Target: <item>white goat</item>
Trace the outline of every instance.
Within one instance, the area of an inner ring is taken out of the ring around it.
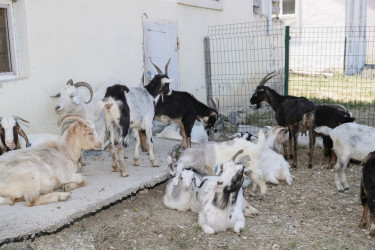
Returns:
[[[361,161],[371,152],[375,150],[375,128],[367,126],[354,123],[345,123],[332,129],[326,126],[319,127],[314,130],[317,132],[326,135],[330,136],[333,142],[333,149],[337,157],[337,161],[334,167],[335,173],[335,181],[336,187],[339,192],[350,189],[346,179],[346,175],[345,170],[350,159]]]
[[[104,112],[103,110],[98,111],[96,104],[99,101],[104,97],[107,87],[114,85],[115,83],[119,83],[119,81],[110,81],[101,86],[94,94],[92,87],[88,83],[84,82],[78,82],[74,84],[71,78],[62,89],[54,96],[59,98],[56,104],[55,108],[56,114],[60,115],[64,115],[70,113],[75,113],[81,115],[82,117],[91,121],[95,124],[95,127],[99,137],[101,140],[103,149],[108,145],[106,135],[106,124]],[[78,90],[79,87],[86,87],[90,92],[90,97],[88,101],[85,101],[84,95],[80,92]]]
[[[286,150],[288,143],[289,137],[287,128],[280,126],[265,126],[266,130],[267,130],[266,135],[266,146],[271,149],[280,154],[283,154],[285,158],[287,154]],[[309,143],[309,138],[308,131],[304,134],[299,134],[298,137],[298,146],[307,147],[308,147]],[[318,147],[323,147],[323,142],[321,137],[316,137],[315,140],[315,146]]]
[[[17,116],[13,116],[9,117],[0,117],[0,155],[4,152],[12,150],[19,149],[23,146],[28,147],[29,143],[28,138],[26,134],[23,130],[21,126],[19,125],[18,120],[20,120],[26,123],[30,123],[29,122]],[[19,139],[18,135],[25,139],[23,144]]]
[[[270,182],[276,184],[280,181],[286,181],[289,186],[292,182],[293,177],[292,177],[289,170],[290,167],[283,157],[265,146],[265,137],[263,131],[259,129],[258,144],[254,144],[241,138],[237,138],[233,140],[220,143],[215,142],[211,142],[197,147],[186,149],[182,154],[178,161],[177,168],[177,175],[185,168],[193,168],[198,172],[205,175],[215,175],[216,173],[215,169],[220,163],[224,162],[232,156],[236,152],[242,149],[245,151],[239,156],[241,157],[246,155],[250,156],[251,161],[245,164],[247,169],[253,171],[252,177],[253,185],[260,187],[262,196],[266,193],[266,182]],[[175,184],[177,184],[177,179],[174,178]]]
[[[102,146],[100,139],[96,133],[94,123],[75,114],[70,114],[62,117],[62,123],[69,121],[75,121],[64,133],[60,140],[46,142],[34,147],[13,151],[0,157],[0,205],[13,205],[16,201],[25,200],[25,206],[33,206],[65,200],[70,196],[69,191],[86,185],[86,177],[76,172],[77,170],[77,162],[81,154],[81,150],[99,150]],[[58,188],[62,188],[64,192],[52,192]]]
[[[154,156],[152,138],[152,131],[153,121],[155,114],[155,106],[161,94],[169,92],[169,83],[174,81],[165,74],[153,75],[151,82],[147,86],[129,88],[124,85],[117,84],[108,88],[102,101],[97,104],[105,110],[106,123],[110,133],[110,150],[112,158],[112,167],[113,171],[119,170],[122,177],[128,176],[125,166],[123,147],[123,143],[128,133],[129,128],[132,128],[133,136],[135,140],[133,165],[139,166],[139,147],[140,143],[139,130],[144,130],[148,147],[148,152],[151,163],[153,167],[158,167],[158,163]],[[120,136],[118,145],[119,163],[118,167],[114,150],[114,128],[118,128],[120,132]],[[169,60],[165,67],[165,72],[167,72]]]
[[[178,185],[174,185],[172,179],[169,180],[166,187],[165,194],[163,200],[165,206],[171,209],[175,209],[179,211],[187,211],[190,207],[191,196],[194,189],[200,185],[200,179],[203,177],[191,170],[184,169],[181,173],[179,177]]]
[[[192,197],[191,211],[199,213],[198,221],[201,227],[206,234],[213,234],[217,232],[224,231],[228,228],[233,228],[236,233],[238,233],[245,227],[245,217],[243,213],[243,209],[245,200],[243,194],[242,184],[244,180],[244,165],[241,163],[235,163],[233,160],[234,156],[231,160],[223,164],[223,171],[221,177],[213,176],[204,178],[200,186],[193,190]]]

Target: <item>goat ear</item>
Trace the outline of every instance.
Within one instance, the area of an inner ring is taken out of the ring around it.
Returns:
[[[29,141],[27,136],[23,129],[19,126],[18,130],[18,134],[22,137],[23,137],[26,143],[26,147],[29,147]]]
[[[74,96],[72,100],[75,104],[79,105],[80,103],[81,102],[79,97],[78,96]]]

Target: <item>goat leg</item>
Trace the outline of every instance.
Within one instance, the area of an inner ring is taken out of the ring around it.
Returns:
[[[148,152],[148,145],[146,139],[146,135],[144,130],[140,130],[139,133],[140,140],[140,144],[142,152]]]
[[[367,199],[367,193],[363,186],[363,180],[361,183],[361,202],[363,206],[363,212],[360,225],[358,226],[362,229],[366,228],[367,224],[367,221],[369,209]]]
[[[315,136],[314,134],[315,132],[311,123],[309,130],[309,163],[308,168],[312,169],[312,164],[313,154],[315,142]]]
[[[118,145],[119,162],[120,167],[119,165],[120,176],[125,177],[129,176],[129,175],[126,170],[125,167],[124,150],[123,144],[123,140],[121,140]]]

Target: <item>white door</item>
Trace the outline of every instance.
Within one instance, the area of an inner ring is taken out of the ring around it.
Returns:
[[[168,69],[168,74],[169,78],[176,79],[170,84],[170,88],[174,90],[178,90],[179,85],[178,60],[177,27],[177,23],[172,23],[168,22],[144,19],[143,23],[144,37],[144,48],[145,78],[145,84],[148,84],[149,74],[157,74],[157,71],[150,61],[150,57],[155,65],[157,65],[165,74],[165,65],[171,57],[171,60]]]

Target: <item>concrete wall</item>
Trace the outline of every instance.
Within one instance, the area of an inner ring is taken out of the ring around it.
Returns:
[[[129,86],[138,86],[143,70],[143,45],[142,14],[146,13],[150,19],[177,21],[180,44],[179,58],[180,72],[180,89],[188,91],[195,95],[199,100],[206,100],[204,67],[203,38],[207,33],[207,26],[220,24],[252,21],[252,0],[222,0],[223,10],[216,10],[179,4],[177,0],[63,0],[35,0],[31,1],[19,0],[13,4],[14,10],[17,47],[21,77],[14,80],[0,82],[0,115],[18,115],[32,122],[29,128],[24,129],[29,133],[46,132],[59,132],[56,125],[58,116],[54,113],[55,100],[49,96],[57,93],[62,86],[71,78],[75,81],[88,81],[96,90],[103,83],[112,78],[119,78],[127,82]]]

